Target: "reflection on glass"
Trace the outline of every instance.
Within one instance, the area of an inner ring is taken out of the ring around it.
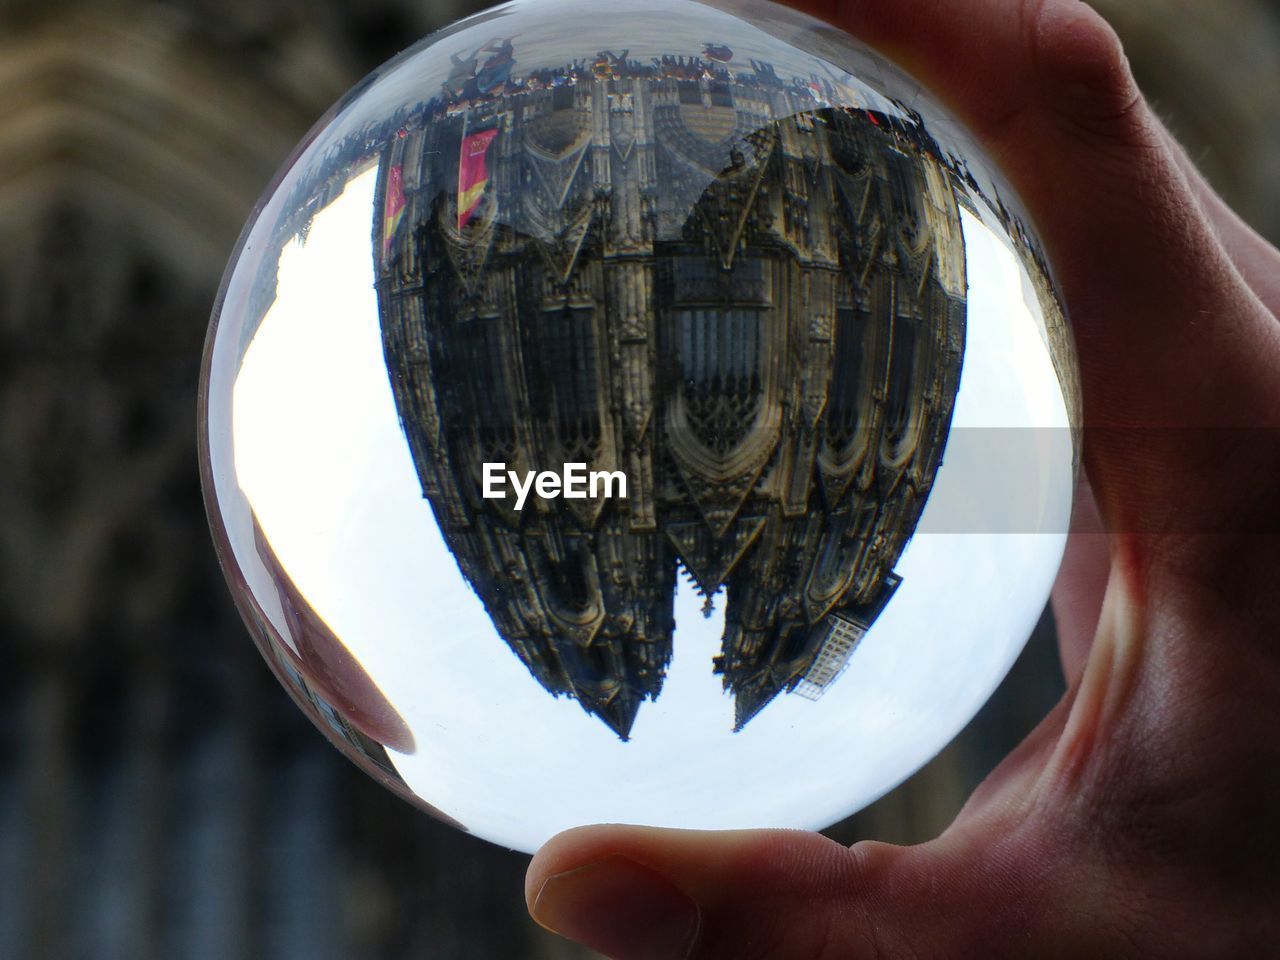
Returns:
[[[964,251],[955,192],[936,144],[921,130],[854,107],[814,109],[811,89],[785,86],[771,71],[731,73],[723,63],[643,63],[614,56],[573,87],[521,86],[449,116],[443,103],[412,130],[389,140],[380,161],[379,310],[391,382],[422,487],[451,550],[504,640],[548,692],[570,695],[625,739],[644,698],[657,699],[672,652],[673,603],[678,567],[707,601],[725,595],[725,628],[715,667],[734,696],[739,729],[785,688],[816,697],[835,676],[899,583],[892,569],[913,531],[945,447],[962,362],[965,308]],[[486,462],[523,473],[569,462],[628,478],[626,499],[482,497]],[[652,118],[652,131],[637,137],[636,116]]]
[[[766,3],[730,11],[688,0],[614,4],[565,1],[506,5],[434,36],[375,74],[329,116],[269,193],[228,272],[206,358],[202,459],[215,539],[250,626],[281,679],[348,754],[410,800],[494,840],[529,850],[557,828],[596,819],[696,826],[819,825],[866,803],[918,767],[966,722],[1012,662],[1044,600],[1061,552],[1075,466],[1076,390],[1069,335],[1039,250],[1014,198],[964,132],[903,75],[831,28]]]

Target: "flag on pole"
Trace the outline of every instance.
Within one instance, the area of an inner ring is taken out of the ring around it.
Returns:
[[[404,196],[402,166],[391,167],[388,173],[384,204],[383,239],[383,259],[387,257],[390,252],[396,231],[403,217],[406,204]]]
[[[495,127],[470,133],[462,138],[459,162],[457,201],[457,226],[460,231],[472,217],[483,195],[489,179],[486,160],[487,150],[498,131]]]

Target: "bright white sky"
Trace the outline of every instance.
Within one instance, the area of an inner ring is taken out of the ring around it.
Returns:
[[[732,732],[732,702],[711,670],[723,623],[699,614],[700,599],[683,586],[676,600],[675,658],[659,701],[642,705],[630,743],[623,743],[572,700],[548,696],[500,639],[445,546],[421,491],[396,413],[381,348],[369,237],[375,170],[358,177],[280,257],[278,295],[244,355],[234,386],[231,430],[236,478],[287,572],[412,727],[417,746],[414,755],[390,755],[404,779],[422,798],[488,839],[529,852],[565,826],[597,821],[629,821],[711,828],[771,825],[821,827],[870,802],[918,768],[957,733],[1005,675],[1040,613],[1062,554],[1073,478],[1065,408],[1015,256],[981,222],[964,212],[970,288],[967,350],[954,418],[956,427],[1041,427],[1034,440],[993,458],[983,431],[957,430],[921,525],[919,532],[897,567],[904,583],[843,674],[818,703],[781,695],[737,735]],[[975,532],[1009,529],[1009,510],[1018,509],[1017,533]],[[246,549],[240,565],[258,566]]]

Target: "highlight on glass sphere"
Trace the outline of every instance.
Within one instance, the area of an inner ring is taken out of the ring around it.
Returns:
[[[1076,469],[1077,381],[1069,331],[1037,240],[1018,201],[963,127],[903,72],[845,33],[781,6],[668,0],[527,0],[473,16],[424,40],[365,79],[322,120],[281,170],[246,229],[224,279],[206,348],[200,427],[203,479],[215,542],[238,605],[272,670],[324,732],[366,771],[422,808],[491,841],[530,852],[560,829],[595,821],[695,827],[826,826],[877,798],[929,760],[967,723],[1009,669],[1042,611],[1064,547]]]

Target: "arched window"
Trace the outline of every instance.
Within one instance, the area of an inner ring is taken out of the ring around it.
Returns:
[[[600,361],[593,307],[565,307],[542,314],[537,344],[540,357],[536,393],[547,399],[546,412],[553,420],[555,432],[566,460],[592,461],[598,453],[602,442],[599,389]]]
[[[921,225],[921,210],[922,196],[916,179],[917,173],[914,160],[893,151],[885,151],[884,156],[887,167],[889,199],[894,222],[904,234],[914,235]]]
[[[472,373],[461,382],[470,385],[466,406],[474,420],[476,435],[485,461],[503,462],[513,459],[516,447],[516,436],[512,409],[509,358],[505,349],[500,318],[490,316],[471,319],[460,325],[461,356],[452,359]],[[452,378],[445,376],[441,381],[447,383]]]
[[[837,307],[830,383],[829,387],[826,418],[828,443],[835,451],[842,451],[852,445],[860,422],[866,412],[865,372],[864,368],[867,335],[874,322],[869,304],[863,299],[853,305]]]
[[[909,435],[919,400],[917,382],[917,354],[921,339],[917,320],[911,317],[897,316],[894,321],[888,372],[888,379],[884,423],[884,447],[895,460]]]
[[[761,399],[761,341],[762,310],[746,307],[708,307],[677,309],[675,317],[683,395],[691,428],[701,444],[718,455],[726,454],[745,439],[754,423]]]

